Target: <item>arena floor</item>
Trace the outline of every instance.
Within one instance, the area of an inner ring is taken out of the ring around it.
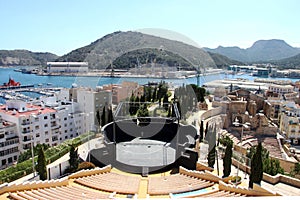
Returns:
[[[143,166],[148,167],[166,166],[175,162],[175,154],[176,150],[169,146],[171,144],[163,142],[138,138],[132,141],[119,143],[116,146],[116,161],[129,165],[143,167]]]

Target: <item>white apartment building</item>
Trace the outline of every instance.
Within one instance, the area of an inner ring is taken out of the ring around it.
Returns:
[[[84,133],[83,125],[84,114],[78,110],[79,106],[75,106],[71,103],[63,105],[57,105],[50,107],[29,104],[25,102],[18,100],[11,100],[6,102],[6,105],[0,106],[0,114],[4,120],[11,122],[16,124],[17,134],[19,138],[19,142],[20,146],[19,151],[22,152],[30,148],[32,143],[35,145],[44,143],[49,145],[54,146],[64,141],[64,140],[72,138]]]
[[[72,97],[76,97],[74,101],[76,101],[79,105],[80,109],[85,113],[85,122],[84,129],[87,131],[91,130],[95,130],[96,127],[99,127],[99,123],[96,114],[99,110],[99,114],[101,115],[104,106],[111,106],[112,102],[112,95],[111,91],[101,90],[95,90],[83,88],[73,88],[72,91],[73,92]]]
[[[97,87],[95,90],[90,88],[78,87],[72,87],[74,88],[66,89],[66,88],[61,90],[56,96],[58,101],[62,103],[68,101],[74,102],[74,105],[78,105],[79,109],[84,113],[84,122],[83,129],[85,132],[99,128],[99,124],[98,120],[96,116],[98,110],[100,115],[102,114],[103,108],[105,106],[111,106],[112,104],[113,93],[112,91],[107,89],[103,89],[103,87]]]
[[[53,140],[57,140],[60,142],[59,143],[64,141],[65,140],[70,139],[76,137],[81,134],[82,134],[88,131],[84,128],[85,120],[85,115],[84,113],[80,111],[79,106],[77,103],[73,102],[65,102],[64,105],[60,105],[54,108],[56,111],[56,117],[59,125],[59,129],[57,130],[59,134],[55,136],[55,134]]]
[[[18,137],[16,124],[3,120],[1,116],[0,117],[0,169],[3,169],[17,161],[19,153],[19,137]]]

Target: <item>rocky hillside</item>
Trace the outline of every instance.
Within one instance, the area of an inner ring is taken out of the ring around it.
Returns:
[[[58,56],[54,54],[50,53],[30,52],[32,51],[24,50],[0,50],[0,66],[29,66],[44,65],[49,61],[53,61],[58,58]]]

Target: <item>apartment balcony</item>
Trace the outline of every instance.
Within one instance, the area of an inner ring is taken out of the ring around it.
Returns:
[[[30,129],[28,130],[24,130],[23,129],[22,134],[26,134],[30,133]]]
[[[24,144],[30,144],[31,143],[31,139],[23,139],[22,142]]]
[[[19,141],[19,138],[17,137],[13,138],[12,138],[2,142],[0,142],[0,148],[14,145],[14,146],[18,145]]]
[[[52,135],[59,135],[60,133],[60,131],[58,130],[56,131],[52,131]]]
[[[21,124],[22,126],[29,125],[31,123],[28,121],[22,121]]]
[[[51,127],[51,130],[52,132],[59,131],[59,129],[62,127],[60,125],[56,125],[58,126]]]
[[[21,127],[24,128],[26,128],[30,126],[30,123],[23,123],[25,124],[21,123]]]

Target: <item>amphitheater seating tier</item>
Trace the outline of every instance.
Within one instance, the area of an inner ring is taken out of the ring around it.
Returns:
[[[177,174],[173,175],[164,177],[151,177],[149,178],[148,187],[148,194],[153,195],[165,195],[171,193],[179,193],[197,190],[209,187],[213,185],[214,185],[214,183],[209,181],[204,180],[189,176],[182,174]]]

